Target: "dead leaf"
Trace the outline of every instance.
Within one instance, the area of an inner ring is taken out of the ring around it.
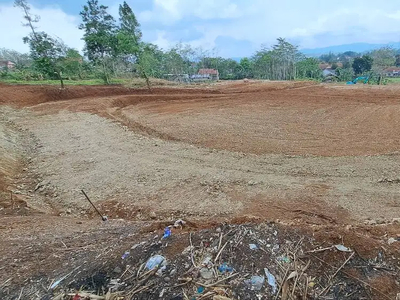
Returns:
[[[293,278],[298,276],[298,272],[297,271],[293,271],[288,277],[287,280],[289,280]]]

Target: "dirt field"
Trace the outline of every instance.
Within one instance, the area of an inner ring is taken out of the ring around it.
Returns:
[[[386,87],[322,85],[304,82],[235,82],[209,86],[157,88],[151,90],[133,90],[120,87],[71,87],[63,91],[53,87],[14,86],[0,85],[0,212],[2,220],[0,227],[5,237],[0,251],[7,273],[12,271],[8,262],[14,258],[9,253],[20,253],[28,241],[42,245],[61,242],[52,239],[52,227],[67,223],[65,229],[53,234],[61,240],[77,235],[82,238],[89,232],[95,236],[103,230],[117,231],[128,221],[133,232],[144,226],[142,222],[169,221],[181,218],[188,219],[202,227],[230,220],[272,220],[284,225],[342,227],[389,223],[395,218],[400,218],[400,137],[400,87]],[[106,230],[96,224],[95,214],[82,195],[82,188],[111,220],[125,219]],[[20,277],[46,271],[21,254],[26,265],[26,272],[18,271]],[[387,234],[398,233],[399,226],[393,225]],[[0,284],[9,278],[5,274],[0,276]],[[34,242],[39,232],[45,233]],[[22,284],[20,278],[13,282]],[[15,268],[22,266],[15,261]]]

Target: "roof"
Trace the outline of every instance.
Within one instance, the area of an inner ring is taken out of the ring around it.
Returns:
[[[0,64],[10,64],[14,65],[16,64],[8,60],[0,60]]]
[[[386,72],[400,72],[400,67],[391,67],[384,70]]]
[[[207,75],[205,74],[214,75],[219,75],[219,74],[218,70],[214,69],[200,69],[198,72],[199,75]]]

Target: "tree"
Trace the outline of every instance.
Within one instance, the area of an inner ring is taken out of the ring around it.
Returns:
[[[397,54],[395,57],[396,61],[395,59],[395,65],[396,67],[400,67],[400,54]]]
[[[381,84],[382,82],[384,71],[386,69],[389,67],[394,66],[396,61],[395,54],[395,50],[390,47],[382,47],[382,48],[372,51],[370,55],[373,59],[373,64],[372,69],[374,72],[379,74],[379,82],[377,83]]]
[[[84,31],[83,39],[85,43],[85,53],[90,61],[101,66],[103,80],[106,84],[110,84],[110,75],[112,68],[112,58],[115,57],[116,46],[117,44],[115,19],[107,12],[108,7],[103,5],[99,5],[97,0],[88,0],[80,14],[82,18],[82,22],[78,28]]]
[[[355,75],[359,75],[370,71],[372,67],[373,62],[373,58],[371,56],[365,55],[361,57],[359,57],[354,59],[352,66],[352,67],[354,71]]]
[[[31,32],[29,36],[23,38],[24,43],[29,44],[30,50],[30,55],[33,60],[35,69],[52,78],[56,77],[60,80],[61,88],[64,88],[64,83],[62,77],[62,62],[65,57],[65,45],[59,40],[50,36],[44,32],[37,32],[36,28],[33,24],[38,22],[41,18],[38,16],[32,16],[30,12],[30,7],[26,0],[15,0],[15,6],[20,7],[24,14],[24,19],[28,22],[23,25],[31,28]]]
[[[322,77],[322,73],[319,67],[319,62],[317,59],[313,58],[304,58],[296,63],[296,67],[297,75],[298,78],[307,79],[319,79]]]
[[[65,52],[65,58],[62,64],[64,74],[70,78],[77,77],[80,79],[83,79],[83,71],[84,61],[82,55],[76,50],[71,48],[67,48]]]
[[[24,53],[20,53],[14,50],[4,48],[0,48],[0,59],[3,60],[7,60],[11,61],[16,64],[15,65],[15,69],[18,70],[22,70],[28,68],[28,66],[32,64],[32,60],[29,55],[29,54]]]
[[[247,58],[243,58],[240,60],[239,67],[239,74],[240,78],[251,78],[253,77],[252,72],[252,65],[251,61]]]

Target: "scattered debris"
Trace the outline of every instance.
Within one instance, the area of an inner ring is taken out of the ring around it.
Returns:
[[[173,226],[176,228],[182,228],[186,223],[184,220],[180,219],[176,221],[175,222]]]
[[[276,279],[275,279],[274,275],[271,274],[267,268],[264,268],[264,271],[267,278],[268,284],[272,287],[272,291],[274,295],[275,294],[277,289],[276,283]],[[288,279],[290,279],[289,277]]]
[[[172,232],[171,233],[171,229],[170,227],[166,227],[164,230],[164,234],[162,238],[163,239],[165,239],[171,236]]]
[[[252,290],[256,291],[260,291],[262,288],[264,284],[265,279],[264,276],[253,276],[249,279],[244,281],[247,286]]]
[[[249,244],[250,251],[251,250],[257,250],[259,248],[258,245],[254,244]]]
[[[159,255],[155,255],[155,256],[150,257],[145,266],[148,270],[152,270],[159,267],[160,265],[164,264],[164,265],[166,264],[166,260],[164,256]]]
[[[125,259],[128,257],[129,257],[130,253],[130,251],[126,251],[122,256],[121,258],[124,260]]]
[[[43,292],[54,292],[49,299],[65,300],[80,299],[110,300],[179,299],[207,299],[226,300],[249,299],[280,299],[284,300],[297,299],[394,299],[396,294],[387,295],[387,291],[372,283],[369,279],[384,271],[385,276],[392,274],[394,282],[398,273],[396,266],[385,260],[385,252],[381,249],[374,261],[359,256],[358,252],[339,244],[320,244],[310,235],[302,236],[297,233],[273,224],[220,225],[221,231],[207,229],[192,233],[183,232],[165,240],[154,238],[154,231],[141,241],[134,240],[133,251],[126,251],[123,256],[125,264],[121,264],[120,256],[103,258],[101,270],[97,267],[80,273],[75,270],[53,283],[47,284],[53,288]],[[258,251],[249,251],[249,245],[257,245]],[[358,272],[363,267],[365,276]]]
[[[352,252],[352,250],[342,245],[335,245],[335,248],[340,251],[345,252]]]

